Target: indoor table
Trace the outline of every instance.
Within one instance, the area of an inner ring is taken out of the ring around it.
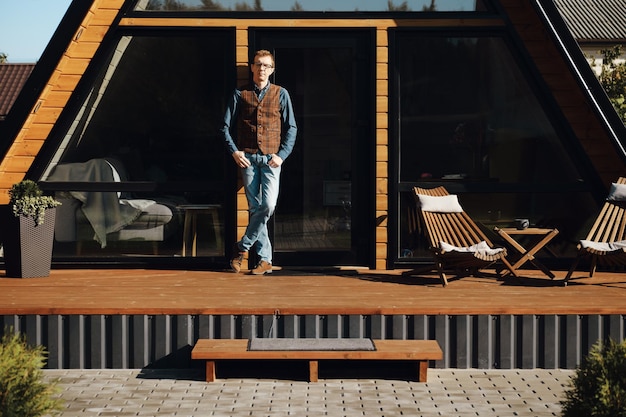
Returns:
[[[194,258],[197,254],[198,216],[204,214],[210,216],[212,222],[218,250],[221,244],[221,235],[219,219],[219,212],[222,206],[218,204],[188,204],[178,206],[178,208],[184,211],[183,241],[182,244],[182,256],[188,256],[188,252]],[[188,251],[188,246],[191,246],[191,251]]]

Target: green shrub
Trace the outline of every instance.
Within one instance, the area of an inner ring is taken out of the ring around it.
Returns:
[[[42,369],[45,363],[46,353],[41,346],[29,347],[22,336],[9,329],[5,329],[5,333],[0,341],[0,417],[35,417],[58,414],[61,408],[61,400],[53,397],[56,391],[55,383],[44,383]]]
[[[563,417],[626,417],[626,341],[618,343],[611,339],[607,343],[597,342],[576,372],[572,380],[572,389],[566,392],[566,400],[561,402]]]
[[[603,54],[603,60],[601,72],[599,76],[599,80],[601,84],[622,121],[626,124],[626,63],[619,60],[622,52],[622,45],[617,45],[610,48],[599,51]]]

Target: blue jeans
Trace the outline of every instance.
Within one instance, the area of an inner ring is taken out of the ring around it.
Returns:
[[[241,250],[249,251],[256,243],[256,250],[260,259],[272,264],[272,246],[268,234],[267,223],[274,212],[278,198],[281,167],[272,168],[268,164],[270,155],[253,154],[245,153],[252,165],[242,169],[242,179],[248,203],[249,213],[249,222],[245,234],[239,244]]]

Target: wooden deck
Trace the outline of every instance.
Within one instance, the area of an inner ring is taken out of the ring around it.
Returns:
[[[626,273],[599,272],[592,278],[584,278],[584,272],[576,272],[567,287],[561,285],[567,271],[555,271],[556,279],[552,281],[539,271],[521,270],[522,278],[512,278],[501,281],[490,275],[482,278],[467,277],[460,279],[451,279],[448,287],[442,287],[437,275],[429,273],[404,277],[401,271],[340,271],[331,273],[284,271],[261,277],[233,273],[226,271],[119,269],[68,269],[52,271],[50,277],[25,279],[5,278],[0,271],[0,315],[89,315],[144,314],[148,315],[171,314],[274,314],[287,315],[330,314],[395,315],[399,314],[458,315],[509,314],[513,315],[536,314],[626,314]]]

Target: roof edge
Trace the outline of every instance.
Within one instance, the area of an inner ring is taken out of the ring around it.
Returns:
[[[33,70],[2,124],[0,124],[0,160],[4,159],[30,113],[57,67],[73,37],[86,16],[95,0],[73,0],[61,20],[40,58],[36,63]]]
[[[557,44],[560,48],[571,71],[586,94],[594,110],[601,121],[610,137],[616,151],[626,165],[626,145],[621,138],[626,142],[626,127],[615,110],[606,93],[589,64],[580,47],[567,25],[563,17],[553,0],[533,0],[534,5],[546,23],[546,27]]]

